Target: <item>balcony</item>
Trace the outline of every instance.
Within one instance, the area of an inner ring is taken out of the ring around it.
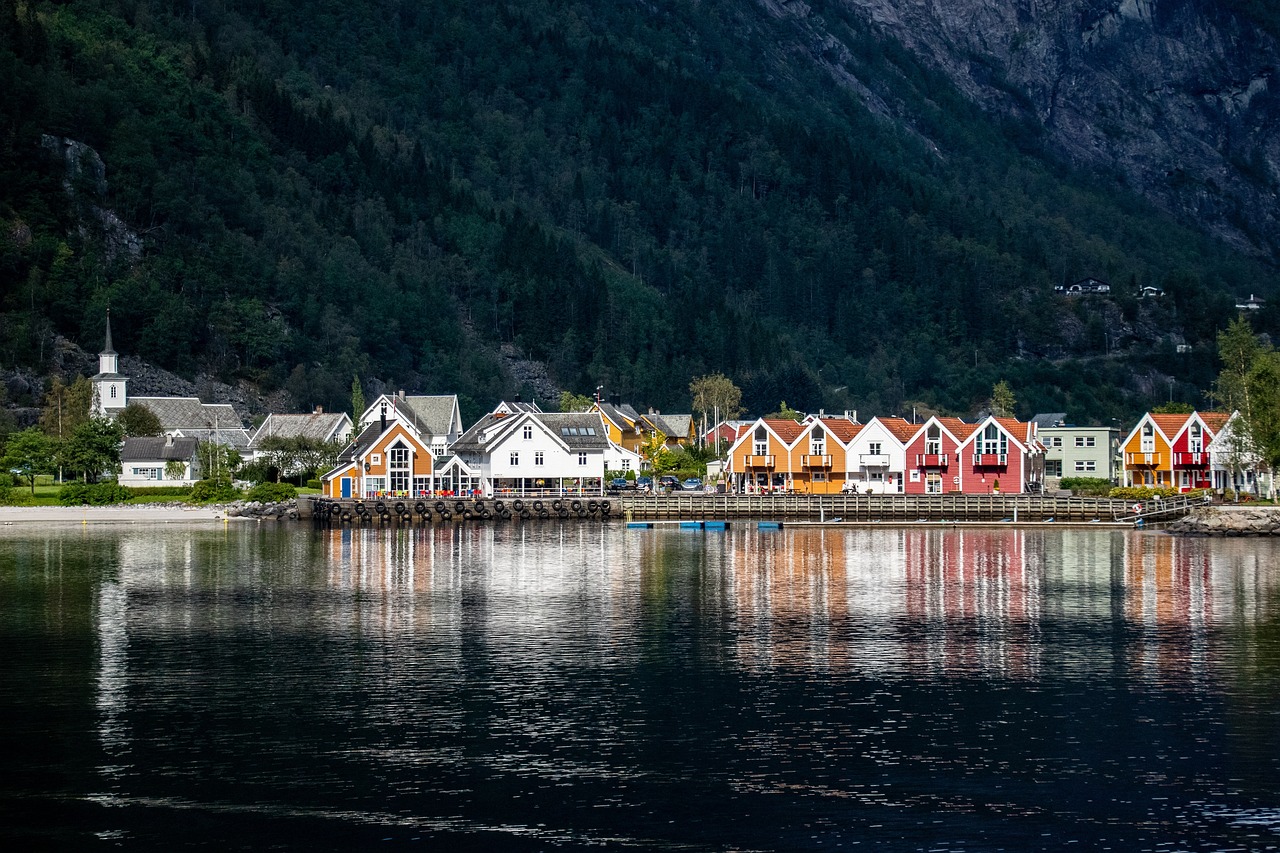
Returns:
[[[826,469],[832,466],[832,455],[803,455],[801,459],[802,466],[808,468],[817,468]]]
[[[1208,453],[1204,452],[1177,452],[1173,454],[1173,464],[1175,468],[1194,468],[1207,466],[1210,461],[1210,457]]]
[[[860,454],[859,458],[859,462],[862,467],[873,468],[871,467],[887,468],[890,464],[890,458],[888,454]]]
[[[916,457],[916,466],[922,468],[948,468],[949,460],[948,454],[927,454],[918,454]]]
[[[1161,453],[1157,452],[1125,452],[1125,465],[1129,467],[1157,467],[1161,465]]]
[[[767,455],[751,455],[744,457],[744,463],[747,468],[773,468],[775,464],[775,456],[771,454]]]
[[[973,465],[976,467],[999,467],[1006,466],[1008,461],[1007,454],[975,454],[973,457]]]

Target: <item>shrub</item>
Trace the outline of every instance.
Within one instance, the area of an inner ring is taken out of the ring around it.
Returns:
[[[1060,482],[1060,488],[1070,490],[1074,496],[1090,496],[1103,497],[1108,496],[1113,488],[1111,481],[1104,478],[1076,477],[1063,477]]]
[[[305,487],[309,489],[321,489],[321,481],[318,479],[310,479],[305,482]]]
[[[1146,501],[1156,497],[1163,498],[1177,497],[1180,493],[1176,488],[1166,487],[1118,487],[1110,490],[1109,497],[1119,499],[1138,501]]]
[[[59,504],[66,506],[89,505],[108,505],[128,501],[133,495],[132,490],[115,482],[108,481],[94,484],[76,483],[68,483],[59,490],[58,499]]]
[[[274,503],[293,499],[297,497],[297,488],[291,483],[275,483],[263,482],[252,487],[245,495],[247,500],[265,503]]]
[[[229,479],[223,478],[201,480],[192,485],[189,500],[194,503],[216,501],[231,501],[239,497],[239,493]]]

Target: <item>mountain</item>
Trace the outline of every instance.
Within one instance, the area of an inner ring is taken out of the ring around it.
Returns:
[[[1212,343],[1242,297],[1276,289],[1274,15],[1256,1],[956,0],[953,4],[688,0],[608,3],[372,0],[201,0],[67,0],[0,8],[0,320],[0,367],[47,368],[59,334],[95,351],[109,306],[117,349],[188,377],[204,373],[306,406],[345,407],[354,375],[368,387],[459,393],[469,418],[503,395],[605,389],[642,405],[686,409],[689,378],[719,369],[742,385],[748,407],[904,412],[914,406],[963,413],[982,405],[997,379],[1008,379],[1025,410],[1069,411],[1080,420],[1126,417],[1171,395],[1202,406],[1216,370]],[[1110,296],[1070,297],[1054,289],[1091,276],[1113,284]],[[1275,311],[1257,311],[1258,330],[1276,333]]]

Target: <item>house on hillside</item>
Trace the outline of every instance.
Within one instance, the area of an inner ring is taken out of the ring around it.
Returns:
[[[599,412],[579,413],[506,412],[496,411],[485,416],[469,428],[449,449],[477,477],[479,490],[486,496],[557,494],[603,494],[606,459],[610,444],[607,429]]]
[[[1059,285],[1055,286],[1055,292],[1071,296],[1102,294],[1108,294],[1112,291],[1109,283],[1095,278],[1089,277],[1068,285]]]
[[[197,450],[198,442],[195,438],[167,436],[156,437],[133,437],[125,439],[120,449],[121,471],[118,479],[119,485],[140,487],[162,485],[190,485],[200,478]]]

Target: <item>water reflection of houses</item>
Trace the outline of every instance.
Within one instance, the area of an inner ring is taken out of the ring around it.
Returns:
[[[749,665],[833,667],[880,675],[971,671],[984,674],[1031,675],[1036,670],[1036,646],[1025,639],[1039,618],[1041,603],[1041,558],[1028,561],[1026,531],[901,528],[842,530],[815,528],[772,533],[747,530],[731,532],[728,543],[737,615],[746,629],[741,633],[740,652]]]

